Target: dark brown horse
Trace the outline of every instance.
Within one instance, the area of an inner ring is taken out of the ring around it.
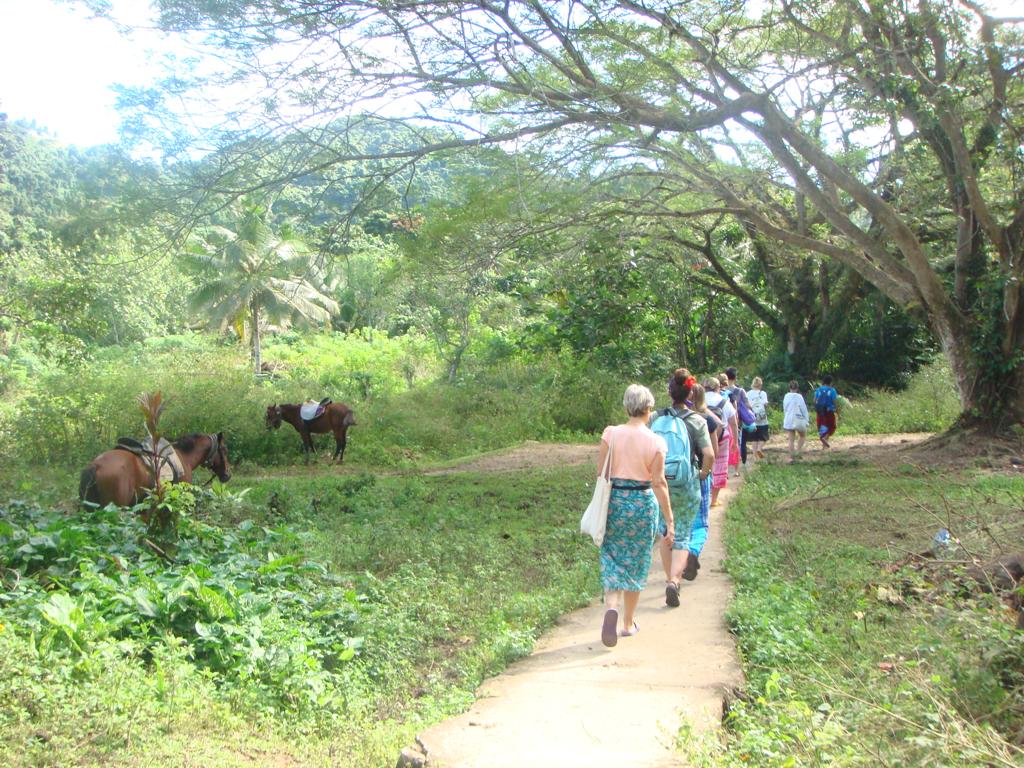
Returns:
[[[342,403],[329,403],[321,415],[310,421],[302,419],[300,413],[300,404],[275,404],[268,407],[266,413],[267,428],[278,429],[283,422],[288,422],[299,432],[307,458],[310,452],[317,452],[310,435],[333,432],[336,444],[336,449],[332,457],[342,463],[347,441],[347,429],[356,424],[354,413],[348,406]]]
[[[146,490],[155,487],[153,474],[143,461],[136,454],[120,449],[114,449],[98,455],[80,475],[79,500],[105,506],[112,502],[119,506],[130,506],[143,500]],[[223,483],[230,479],[228,455],[223,433],[211,434],[194,434],[182,437],[173,442],[173,448],[180,458],[184,474],[179,480],[183,482],[192,482],[193,472],[199,467],[209,468]]]

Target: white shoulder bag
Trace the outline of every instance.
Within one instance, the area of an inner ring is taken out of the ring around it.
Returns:
[[[610,472],[614,431],[611,432],[608,451],[600,474],[596,480],[592,499],[580,520],[580,529],[581,533],[591,536],[595,545],[602,546],[605,533],[612,484],[610,476]]]

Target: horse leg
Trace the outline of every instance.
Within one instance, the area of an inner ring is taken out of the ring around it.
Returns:
[[[336,459],[339,463],[343,463],[343,457],[347,441],[347,429],[344,428],[335,432],[336,446],[336,450],[332,459]]]
[[[302,439],[305,456],[305,460],[308,465],[311,453],[315,453],[315,447],[312,441],[311,435],[307,429],[301,429],[300,434]]]

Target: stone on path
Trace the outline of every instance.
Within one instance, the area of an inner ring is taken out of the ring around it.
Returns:
[[[695,732],[720,725],[725,693],[742,683],[741,668],[722,614],[731,596],[731,583],[720,567],[724,553],[721,543],[722,507],[711,510],[710,533],[696,581],[682,583],[679,608],[667,608],[664,597],[664,574],[656,551],[647,588],[643,591],[636,617],[641,632],[608,649],[599,640],[604,607],[600,602],[567,615],[539,641],[533,653],[482,685],[469,711],[432,727],[417,736],[418,749],[405,749],[399,765],[435,768],[557,768],[616,766],[641,768],[682,765],[673,745],[684,718]],[[727,503],[736,489],[732,478],[721,499]]]

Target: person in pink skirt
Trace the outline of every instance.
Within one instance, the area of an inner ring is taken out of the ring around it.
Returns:
[[[717,506],[720,491],[727,486],[728,478],[729,457],[733,438],[732,423],[735,419],[735,413],[728,401],[728,398],[721,393],[721,384],[717,378],[709,377],[704,381],[705,395],[705,402],[708,409],[724,426],[723,432],[719,437],[719,449],[713,466],[712,477],[711,507]]]

